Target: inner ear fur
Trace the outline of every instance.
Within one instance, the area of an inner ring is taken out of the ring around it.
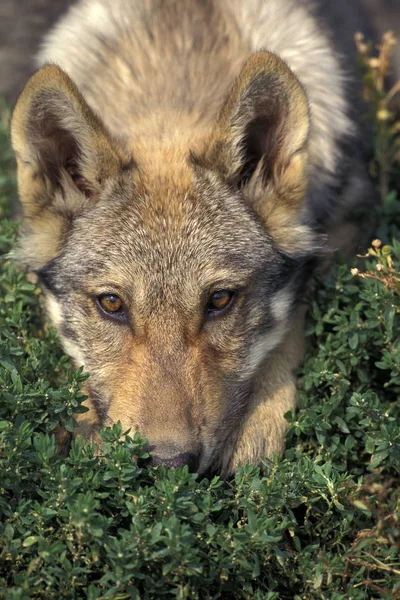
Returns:
[[[309,106],[303,87],[288,66],[278,56],[266,51],[259,51],[249,58],[235,82],[223,106],[212,134],[207,144],[207,149],[201,162],[210,168],[219,170],[225,180],[241,189],[244,197],[271,232],[282,241],[286,235],[286,245],[291,243],[285,230],[288,226],[299,227],[299,219],[308,183],[308,141],[310,125]]]
[[[120,170],[126,160],[122,150],[111,137],[103,123],[90,108],[69,76],[56,66],[50,65],[39,70],[31,77],[20,96],[14,110],[11,123],[12,145],[16,155],[19,195],[24,208],[25,233],[36,239],[25,240],[25,246],[35,247],[35,256],[28,261],[34,269],[42,262],[52,258],[62,237],[75,215],[91,202],[95,202],[103,181]]]

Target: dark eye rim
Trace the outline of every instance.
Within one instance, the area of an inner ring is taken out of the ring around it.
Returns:
[[[106,292],[96,296],[94,299],[97,307],[100,313],[104,318],[115,321],[123,322],[127,322],[127,313],[124,302],[120,295],[115,293],[110,292]],[[109,312],[103,307],[101,303],[101,299],[108,296],[115,296],[121,300],[122,304],[119,310],[114,312]]]
[[[218,318],[223,316],[230,311],[238,296],[239,291],[226,288],[219,288],[221,289],[216,289],[211,292],[208,299],[205,309],[206,317],[209,318]],[[227,305],[220,309],[212,308],[208,308],[208,305],[213,295],[218,292],[227,292],[231,295],[229,301]]]

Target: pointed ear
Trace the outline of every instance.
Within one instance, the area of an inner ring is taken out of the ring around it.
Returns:
[[[111,138],[103,124],[90,108],[70,78],[58,66],[46,66],[35,73],[28,82],[18,100],[12,117],[11,128],[12,144],[17,158],[19,195],[23,205],[27,233],[37,237],[28,244],[36,246],[36,264],[52,258],[72,219],[88,204],[95,202],[105,179],[117,173],[122,167],[124,160],[122,151]]]
[[[225,180],[241,189],[244,197],[272,234],[281,238],[289,225],[297,222],[307,187],[308,139],[310,123],[308,102],[304,90],[294,74],[284,62],[271,52],[262,51],[252,55],[237,78],[220,114],[205,155],[206,165],[210,168],[217,168]]]

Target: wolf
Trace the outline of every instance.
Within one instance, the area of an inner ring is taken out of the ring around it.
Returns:
[[[356,3],[290,0],[79,0],[47,35],[38,58],[39,70],[29,79],[15,106],[11,124],[12,142],[17,159],[19,192],[24,210],[24,226],[18,252],[20,263],[40,277],[48,314],[73,362],[88,371],[86,412],[78,416],[77,434],[97,442],[99,428],[121,421],[123,430],[138,430],[146,437],[151,465],[187,466],[195,473],[218,472],[226,477],[247,461],[259,464],[265,457],[282,456],[287,421],[284,414],[295,408],[296,382],[294,371],[303,361],[304,300],[312,274],[331,247],[346,252],[360,244],[358,208],[369,209],[374,194],[364,166],[360,129],[361,83],[356,72],[353,36],[359,24]],[[69,445],[68,435],[59,434],[60,447]]]

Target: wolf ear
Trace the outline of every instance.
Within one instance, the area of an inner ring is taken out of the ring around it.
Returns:
[[[37,238],[29,244],[36,246],[37,262],[52,258],[72,218],[89,204],[95,202],[103,180],[117,172],[123,164],[121,149],[111,139],[103,124],[90,108],[70,78],[58,66],[46,66],[35,73],[28,82],[18,100],[12,117],[11,128],[12,145],[17,158],[19,195],[24,208],[24,214],[27,224],[27,233]]]
[[[295,222],[302,206],[307,187],[308,137],[310,124],[308,103],[304,90],[294,74],[282,60],[270,52],[261,51],[252,55],[237,78],[220,114],[206,153],[206,161],[209,166],[214,165],[228,182],[240,188],[246,200],[273,234],[279,235],[282,229]]]

